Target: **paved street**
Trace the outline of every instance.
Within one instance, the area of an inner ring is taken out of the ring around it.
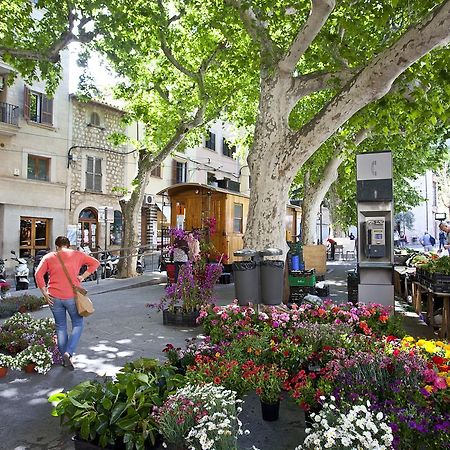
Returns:
[[[84,380],[114,373],[128,361],[143,356],[164,359],[161,351],[165,344],[184,345],[184,339],[195,336],[201,329],[186,329],[162,325],[162,314],[153,309],[145,307],[145,303],[156,303],[164,293],[165,276],[158,273],[148,273],[137,278],[129,280],[102,280],[100,284],[86,283],[96,308],[95,314],[87,320],[75,361],[76,370],[71,372],[62,367],[55,367],[46,375],[32,374],[16,371],[9,371],[7,377],[0,380],[1,413],[0,450],[64,450],[73,449],[70,434],[59,426],[59,419],[50,416],[51,405],[47,403],[47,397],[56,390],[69,389]],[[284,400],[281,405],[280,420],[272,423],[262,421],[257,397],[253,395],[247,397],[241,418],[251,434],[240,439],[240,449],[251,449],[253,445],[261,449],[293,450],[301,441],[304,428],[304,419],[302,411],[290,401]],[[355,265],[350,262],[329,262],[327,278],[331,290],[331,297],[337,302],[346,301],[346,272]],[[234,299],[234,284],[216,285],[218,303],[225,304]],[[51,313],[47,307],[40,311],[33,313],[34,317],[50,317]],[[412,329],[418,329],[417,320],[412,319]],[[37,292],[31,288],[30,293]]]

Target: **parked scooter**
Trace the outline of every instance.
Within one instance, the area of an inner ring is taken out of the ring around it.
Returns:
[[[46,250],[42,249],[37,251],[34,260],[33,264],[32,273],[35,285],[37,287],[36,279],[35,275],[37,268],[41,261],[44,256],[48,253],[49,253],[49,250]],[[49,278],[49,274],[47,272],[44,276],[45,283],[47,286]]]
[[[6,280],[6,272],[5,263],[6,259],[4,259],[0,258],[0,300],[3,300],[7,295],[7,291],[9,290],[10,286],[8,282]]]
[[[15,269],[15,280],[16,290],[24,290],[28,289],[29,285],[29,269],[27,264],[27,260],[24,258],[17,257],[15,251],[10,252],[14,255],[11,259],[17,262]]]
[[[0,280],[6,280],[6,268],[5,263],[6,259],[4,259],[0,258]]]
[[[118,265],[119,259],[117,256],[113,256],[110,251],[100,253],[100,256],[101,278],[109,278],[118,274]]]
[[[142,274],[144,272],[145,268],[145,259],[144,254],[145,250],[143,248],[139,248],[137,258],[136,271],[138,274]]]

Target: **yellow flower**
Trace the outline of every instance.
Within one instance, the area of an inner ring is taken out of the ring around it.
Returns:
[[[222,355],[218,352],[216,352],[215,357],[218,358]]]
[[[275,345],[275,341],[272,339],[270,342],[270,346],[274,346]]]
[[[450,376],[446,378],[447,387],[448,385],[450,388]]]
[[[416,344],[417,346],[421,347],[427,342],[423,339],[419,339],[421,340],[418,340]]]
[[[444,347],[446,345],[441,341],[437,341],[436,340],[435,345],[440,347]]]
[[[413,342],[416,340],[411,336],[407,336],[402,339],[405,341],[409,342]]]
[[[433,391],[433,387],[429,385],[426,385],[424,389],[430,393],[434,392]]]
[[[429,341],[424,345],[425,350],[429,353],[435,353],[440,350],[439,349],[438,347],[437,349],[433,342]]]
[[[252,353],[253,350],[250,346],[247,350],[247,353]]]

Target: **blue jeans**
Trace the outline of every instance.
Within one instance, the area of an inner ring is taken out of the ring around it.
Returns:
[[[52,298],[54,303],[50,308],[51,308],[56,324],[57,344],[61,355],[67,352],[71,355],[73,355],[78,344],[82,333],[84,323],[83,321],[83,317],[78,314],[74,298],[62,300],[57,298]],[[72,329],[70,336],[68,335],[67,326],[67,316],[66,311],[68,312],[71,319]]]

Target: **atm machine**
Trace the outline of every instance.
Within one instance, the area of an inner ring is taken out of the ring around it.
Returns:
[[[394,307],[393,266],[393,195],[392,172],[392,156],[390,151],[357,154],[357,174],[358,246],[358,271],[359,275],[358,296],[359,301],[365,303],[375,302]]]

